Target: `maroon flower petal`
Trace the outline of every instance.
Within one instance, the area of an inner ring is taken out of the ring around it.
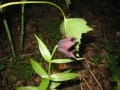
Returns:
[[[62,52],[62,53],[68,57],[73,58],[75,58],[75,55],[72,53],[76,50],[70,50],[72,51],[68,50],[73,46],[74,46],[76,42],[75,43],[76,39],[72,37],[70,38],[71,37],[63,39],[58,42],[58,51]]]

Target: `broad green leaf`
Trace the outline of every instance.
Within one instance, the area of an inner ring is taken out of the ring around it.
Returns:
[[[50,83],[50,80],[48,79],[42,79],[42,80],[38,89],[39,90],[47,90]]]
[[[61,83],[62,82],[56,82],[52,81],[50,86],[50,90],[51,88],[52,90],[58,87]]]
[[[69,63],[74,61],[71,59],[55,59],[50,62],[52,63]]]
[[[32,86],[28,86],[24,87],[17,87],[16,90],[38,90],[38,87]]]
[[[43,78],[48,78],[48,76],[47,72],[43,69],[39,63],[32,59],[31,60],[31,64],[35,72]]]
[[[87,33],[87,32],[92,30],[92,28],[90,28],[87,24],[87,23],[84,19],[80,18],[66,18],[66,20],[65,18],[63,22],[60,26],[60,30],[63,35],[67,37],[74,37],[78,40],[76,41],[80,43],[75,47],[78,49],[79,49],[79,44],[81,44],[81,40],[80,42],[83,33]]]
[[[65,0],[65,2],[68,9],[70,4],[71,4],[71,0]]]
[[[42,56],[43,56],[44,60],[47,60],[45,61],[50,62],[51,58],[51,55],[45,44],[38,38],[39,37],[35,35],[36,38],[38,42],[39,48],[40,51]]]
[[[64,73],[60,73],[52,74],[50,77],[50,79],[53,81],[65,81],[73,79],[79,76],[77,75],[79,74],[73,73],[66,73],[62,72]]]

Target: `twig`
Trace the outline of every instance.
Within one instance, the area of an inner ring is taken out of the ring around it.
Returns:
[[[82,84],[80,84],[80,89],[83,90],[82,88]]]
[[[85,79],[85,78],[82,77],[83,80],[89,89],[89,90],[93,90],[92,89],[88,83]]]
[[[81,76],[80,78],[79,76],[80,81],[82,79],[85,83],[89,89],[89,90],[93,90],[92,89],[88,83],[85,79],[85,78]],[[81,90],[82,90],[82,85],[79,86],[81,86]],[[79,73],[80,75],[80,72]]]
[[[88,63],[87,61],[86,63],[88,67],[89,71],[99,86],[101,90],[103,90],[102,86],[98,80],[95,76],[93,72],[92,72]]]

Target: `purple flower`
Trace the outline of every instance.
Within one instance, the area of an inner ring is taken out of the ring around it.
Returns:
[[[68,57],[72,58],[76,58],[74,54],[75,50],[76,52],[75,48],[76,42],[76,38],[72,37],[67,38],[63,39],[58,42],[58,51],[62,52],[62,53]]]

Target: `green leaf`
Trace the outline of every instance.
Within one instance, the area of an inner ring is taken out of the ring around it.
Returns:
[[[42,79],[41,83],[38,89],[39,90],[47,90],[50,83],[50,80],[48,79]]]
[[[77,61],[81,61],[86,59],[85,58],[76,58]]]
[[[95,65],[98,66],[100,62],[102,59],[102,57],[98,54],[97,54],[93,56],[93,59],[92,59]]]
[[[71,4],[71,0],[65,0],[65,2],[68,9],[70,4]]]
[[[120,80],[118,80],[117,85],[114,86],[114,90],[120,90]]]
[[[69,73],[73,70],[70,69],[68,70],[66,70],[62,73]]]
[[[120,90],[120,79],[117,83],[118,86],[118,90]]]
[[[20,0],[23,1],[28,1],[26,0]]]
[[[114,67],[111,74],[111,78],[113,82],[118,82],[120,77],[120,67],[115,67],[114,65]],[[117,66],[117,65],[116,64],[116,66]]]
[[[46,71],[41,67],[39,63],[32,59],[31,60],[31,64],[35,72],[43,78],[48,78],[48,75]]]
[[[0,71],[4,69],[6,66],[4,64],[0,62]]]
[[[39,48],[40,51],[42,56],[43,56],[44,60],[47,60],[45,61],[50,62],[52,56],[51,55],[45,44],[35,35],[36,38],[38,42]]]
[[[55,46],[52,52],[52,57],[53,57],[58,47],[58,45],[55,45]]]
[[[92,28],[90,28],[87,24],[87,23],[84,19],[80,18],[67,18],[63,20],[65,21],[60,25],[60,30],[63,35],[67,37],[74,37],[78,40],[76,41],[80,43],[75,47],[79,50],[79,44],[81,44],[81,40],[80,42],[83,33],[87,33],[87,32],[92,30]]]
[[[73,79],[79,76],[77,75],[79,74],[73,73],[66,73],[62,72],[64,73],[60,73],[52,74],[50,77],[50,79],[53,81],[65,81]]]
[[[50,62],[52,63],[69,63],[74,61],[71,59],[55,59]]]
[[[38,90],[38,87],[32,86],[28,86],[24,87],[17,87],[16,90]]]
[[[112,44],[109,40],[105,38],[104,41],[104,49],[109,52],[113,52],[114,50],[114,48]]]
[[[58,87],[61,83],[62,82],[56,82],[52,81],[50,86],[50,90],[51,88],[52,90]]]

